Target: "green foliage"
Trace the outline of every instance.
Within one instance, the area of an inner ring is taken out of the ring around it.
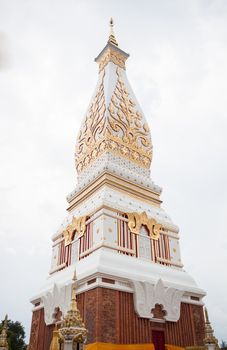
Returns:
[[[21,323],[17,321],[15,322],[14,322],[10,320],[8,322],[8,333],[7,331],[8,338],[9,350],[26,350],[27,345],[26,344],[24,340],[25,338],[25,333],[24,328]],[[4,320],[0,325],[0,332],[2,329]]]

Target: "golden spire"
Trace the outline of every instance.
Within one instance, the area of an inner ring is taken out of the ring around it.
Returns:
[[[209,320],[209,318],[207,308],[205,308],[205,337],[204,341],[205,345],[210,344],[214,344],[216,347],[216,349],[219,349],[218,342],[218,341],[214,335],[214,331]]]
[[[8,323],[8,315],[6,315],[5,318],[3,325],[3,328],[0,335],[0,347],[6,350],[8,349],[7,333]]]
[[[76,271],[74,273],[73,279],[72,290],[71,305],[71,310],[75,311],[78,310],[77,307],[76,292],[76,284],[77,280]]]
[[[118,45],[117,41],[115,37],[114,30],[113,31],[114,23],[113,18],[111,18],[110,21],[110,33],[109,37],[108,42],[109,43],[113,45],[118,47]]]
[[[73,278],[72,288],[71,305],[69,310],[64,318],[60,329],[59,330],[59,334],[61,339],[63,339],[67,336],[68,337],[72,337],[73,341],[81,343],[85,342],[87,337],[87,331],[81,317],[80,312],[78,309],[77,305],[76,294],[76,283],[77,279],[76,277],[76,273],[75,271]]]
[[[205,322],[206,324],[210,324],[208,313],[208,311],[206,307],[205,308]]]
[[[50,350],[59,350],[60,346],[59,348],[59,332],[57,326],[57,324],[55,324],[55,327],[53,331],[53,335],[50,347]]]

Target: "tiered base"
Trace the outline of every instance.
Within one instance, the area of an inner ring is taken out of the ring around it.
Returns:
[[[85,322],[86,327],[89,331],[88,336],[88,344],[93,344],[99,342],[103,343],[124,344],[147,344],[151,347],[153,343],[171,344],[179,347],[196,346],[203,346],[204,332],[204,318],[202,306],[182,303],[181,308],[181,316],[179,322],[165,322],[161,320],[158,322],[152,322],[148,319],[141,318],[134,312],[133,294],[99,287],[80,294],[77,298],[78,302],[78,307]],[[52,336],[53,326],[46,326],[44,320],[44,309],[33,311],[32,325],[31,329],[30,350],[49,350],[49,348]]]

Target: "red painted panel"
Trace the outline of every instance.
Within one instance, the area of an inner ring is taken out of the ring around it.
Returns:
[[[152,337],[153,343],[155,347],[155,350],[165,350],[165,339],[164,332],[162,331],[158,331],[154,330],[153,332],[152,330]]]

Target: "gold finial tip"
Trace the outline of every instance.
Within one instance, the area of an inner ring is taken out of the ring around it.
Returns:
[[[207,323],[211,322],[209,320],[208,310],[205,306],[205,322]]]
[[[115,46],[118,46],[118,44],[114,34],[114,29],[113,31],[114,23],[112,16],[110,19],[110,33],[108,43],[109,43]]]
[[[8,322],[8,314],[5,315],[4,324],[6,325]]]

